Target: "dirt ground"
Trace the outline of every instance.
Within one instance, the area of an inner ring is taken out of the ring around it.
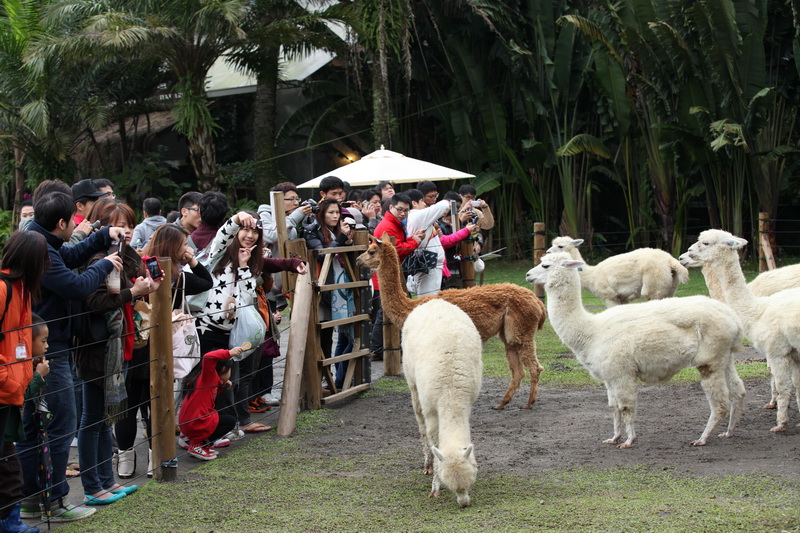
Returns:
[[[527,396],[527,387],[523,387],[509,406],[503,411],[491,410],[508,386],[504,380],[484,379],[482,391],[473,409],[471,421],[476,455],[481,472],[510,472],[525,474],[572,467],[590,466],[601,468],[641,465],[698,476],[741,475],[753,473],[771,473],[800,478],[800,427],[795,426],[800,420],[793,400],[790,426],[784,433],[776,434],[769,432],[775,424],[775,411],[761,408],[771,396],[767,379],[746,380],[745,412],[731,439],[712,438],[705,447],[693,447],[689,443],[701,435],[709,414],[709,407],[699,384],[672,384],[641,387],[636,424],[637,440],[633,448],[624,450],[601,442],[613,434],[611,413],[607,406],[605,389],[601,386],[584,389],[540,388],[538,401],[531,410],[519,409]],[[308,442],[319,453],[335,456],[356,456],[384,450],[420,446],[420,467],[423,454],[408,393],[387,393],[377,396],[344,400],[332,405],[337,423]],[[714,436],[724,431],[727,421],[716,429]]]

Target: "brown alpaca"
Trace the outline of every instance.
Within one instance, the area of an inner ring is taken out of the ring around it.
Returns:
[[[401,328],[409,314],[415,307],[434,298],[441,298],[459,307],[472,319],[484,342],[496,334],[505,345],[505,352],[512,377],[506,393],[495,409],[503,409],[510,401],[518,390],[527,368],[531,376],[531,387],[528,401],[524,408],[529,409],[538,397],[538,379],[543,368],[538,362],[535,343],[535,333],[542,328],[546,317],[545,306],[530,289],[508,283],[472,287],[468,289],[451,289],[413,299],[409,298],[403,282],[398,253],[385,234],[382,240],[373,238],[367,250],[357,258],[358,265],[376,270],[381,291],[381,300],[384,314]],[[431,334],[435,334],[436,327],[446,327],[446,324],[431,324]]]

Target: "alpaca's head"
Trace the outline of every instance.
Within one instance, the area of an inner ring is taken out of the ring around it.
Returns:
[[[362,267],[370,268],[377,271],[387,258],[393,254],[396,259],[397,255],[396,250],[392,244],[388,234],[384,233],[380,239],[370,236],[370,243],[366,251],[357,257],[357,264]]]
[[[730,258],[732,253],[738,262],[738,251],[747,244],[746,240],[732,235],[730,238],[723,241],[694,251],[690,250],[687,254],[693,261],[701,265],[708,263],[713,263],[724,258]]]
[[[526,275],[526,279],[529,283],[545,285],[553,272],[560,268],[571,268],[575,269],[581,267],[585,262],[572,259],[569,253],[562,252],[560,253],[549,253],[541,257],[540,264],[528,271]]]
[[[582,239],[574,239],[569,236],[562,236],[554,238],[551,242],[551,247],[545,252],[548,254],[560,252],[570,252],[581,245],[585,241]]]
[[[439,461],[439,475],[442,482],[448,489],[456,494],[458,504],[462,507],[470,506],[469,490],[476,480],[477,474],[477,464],[472,443],[469,447],[443,451],[433,446],[431,448],[433,453]]]
[[[718,245],[722,245],[726,248],[736,250],[743,248],[747,244],[747,240],[735,236],[727,231],[715,229],[710,229],[700,233],[698,240],[690,246],[685,254],[681,255],[679,259],[684,266],[702,266],[710,257],[708,253]]]

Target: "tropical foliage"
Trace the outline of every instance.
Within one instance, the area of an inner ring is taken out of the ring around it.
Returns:
[[[244,189],[231,195],[262,200],[276,181],[311,179],[281,162],[285,155],[300,152],[317,175],[334,167],[331,157],[344,151],[364,154],[383,144],[390,149],[476,174],[475,185],[496,210],[498,223],[493,236],[518,256],[530,255],[532,222],[545,222],[549,230],[622,246],[659,246],[676,253],[699,224],[750,235],[762,211],[770,222],[780,215],[779,206],[795,199],[799,133],[796,119],[800,97],[800,11],[796,2],[741,0],[622,0],[610,2],[551,0],[355,0],[351,2],[278,0],[2,0],[0,15],[0,144],[5,156],[0,196],[8,209],[43,178],[119,177],[131,197],[147,193],[174,196],[176,183]],[[247,128],[229,132],[222,101],[209,99],[205,89],[207,70],[222,57],[257,77]],[[337,59],[297,85],[305,98],[280,114],[281,59],[301,57],[313,49],[333,53]],[[164,163],[177,157],[153,145],[152,117],[173,114],[165,125],[184,137],[189,172],[178,173]],[[217,167],[216,151],[223,136],[245,146],[243,160]]]

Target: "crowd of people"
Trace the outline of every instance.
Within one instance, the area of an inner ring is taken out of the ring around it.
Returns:
[[[197,460],[213,460],[221,449],[245,434],[269,431],[271,427],[251,419],[251,413],[262,413],[280,403],[272,393],[276,327],[287,302],[278,272],[287,271],[302,274],[321,265],[308,265],[299,259],[271,257],[278,244],[277,221],[271,205],[231,213],[226,196],[219,192],[186,192],[174,210],[165,215],[160,200],[147,197],[140,206],[144,217],[138,221],[133,207],[116,198],[111,181],[84,179],[70,186],[56,179],[42,182],[20,209],[20,226],[7,240],[0,262],[0,415],[0,480],[0,528],[1,532],[38,531],[20,519],[45,517],[54,522],[78,521],[138,490],[117,481],[132,478],[136,469],[134,445],[141,419],[149,436],[149,346],[138,328],[148,296],[160,287],[164,274],[155,257],[169,257],[173,316],[192,324],[197,337],[186,335],[188,361],[176,359],[175,404],[178,413],[179,445]],[[440,199],[436,184],[425,180],[403,193],[386,181],[369,190],[354,190],[336,177],[326,177],[319,186],[319,198],[303,200],[295,184],[286,181],[272,188],[283,193],[287,238],[304,238],[309,250],[348,246],[357,230],[393,237],[401,259],[421,248],[436,254],[436,265],[408,277],[409,292],[421,295],[460,285],[456,244],[470,239],[475,257],[480,252],[481,234],[494,225],[490,208],[468,184]],[[349,317],[355,313],[352,289],[324,290],[319,308],[320,321]],[[382,314],[377,276],[372,276],[370,357],[383,359]],[[338,326],[335,348],[332,328],[322,329],[321,348],[325,358],[354,351],[353,325]],[[240,341],[246,311],[256,309],[264,326],[254,343]],[[342,258],[336,254],[324,284],[341,284],[352,281]],[[83,506],[67,503],[70,475],[79,475],[84,494]],[[324,386],[341,390],[347,373],[347,362],[335,364],[335,381]],[[71,445],[77,445],[78,463],[69,463]],[[44,449],[47,456],[46,480],[42,475]]]

